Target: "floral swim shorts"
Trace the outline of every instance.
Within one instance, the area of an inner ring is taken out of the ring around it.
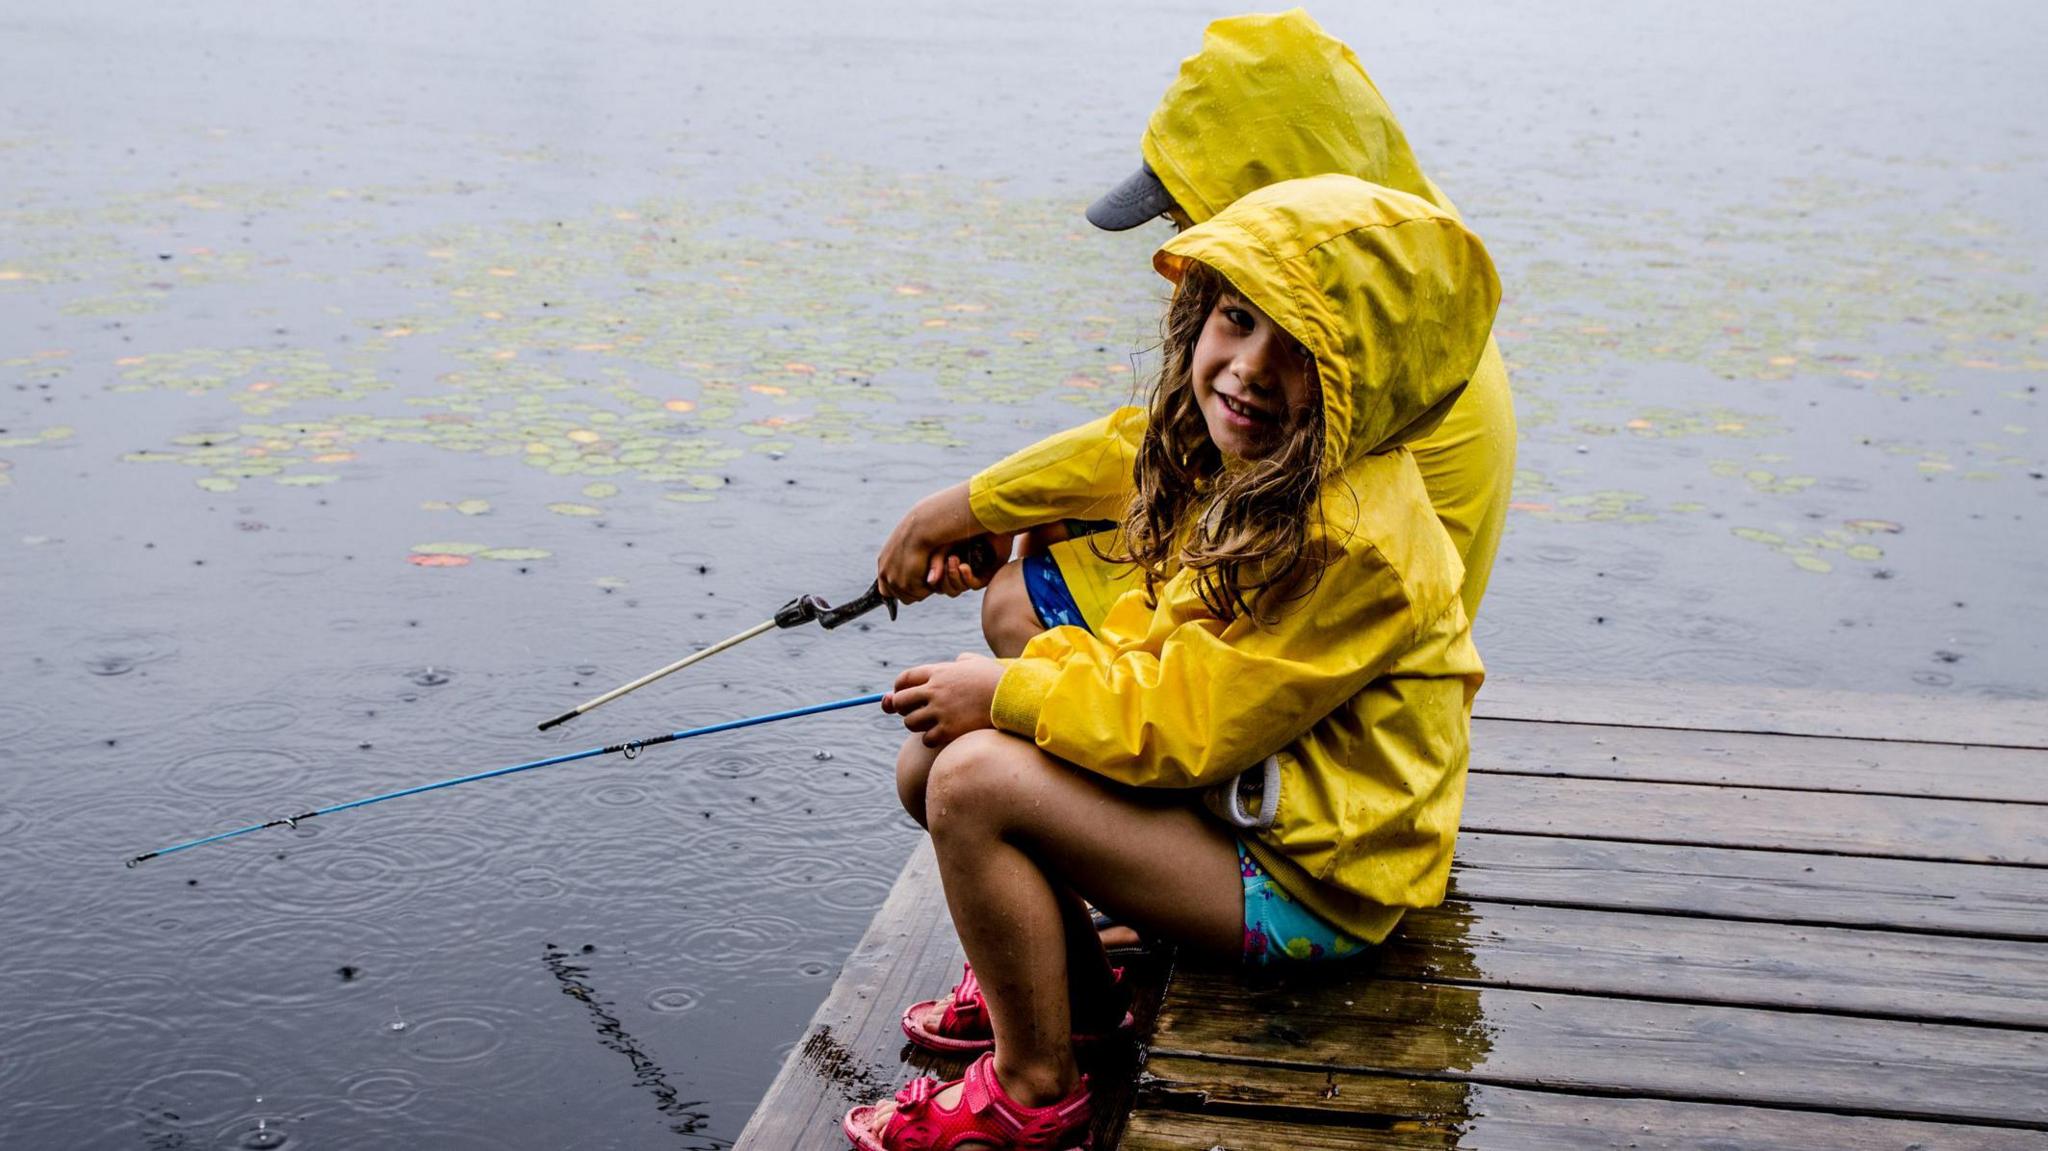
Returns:
[[[1367,944],[1340,931],[1295,901],[1270,877],[1240,839],[1237,845],[1244,896],[1243,963],[1254,966],[1265,966],[1280,962],[1313,961],[1349,957],[1366,950]]]

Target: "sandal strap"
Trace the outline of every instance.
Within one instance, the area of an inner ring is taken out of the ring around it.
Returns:
[[[986,1019],[986,1000],[977,977],[970,964],[964,965],[962,979],[951,991],[951,1001],[943,1010],[937,1032],[946,1037],[967,1038],[988,1034],[989,1028]]]
[[[994,1053],[987,1053],[970,1065],[964,1077],[961,1101],[965,1109],[985,1121],[995,1124],[994,1132],[1003,1136],[1011,1146],[1032,1151],[1055,1151],[1072,1146],[1092,1122],[1092,1093],[1086,1076],[1065,1098],[1043,1107],[1028,1107],[1017,1102],[1003,1088],[993,1070]]]

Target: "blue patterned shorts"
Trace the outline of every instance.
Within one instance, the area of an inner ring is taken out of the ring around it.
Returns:
[[[1336,929],[1297,902],[1272,880],[1240,839],[1237,845],[1244,893],[1243,963],[1253,966],[1265,966],[1282,962],[1327,960],[1352,956],[1363,952],[1369,945]]]
[[[1048,628],[1059,626],[1078,626],[1085,630],[1088,626],[1056,563],[1048,553],[1024,557],[1023,576],[1029,598],[1041,624]]]

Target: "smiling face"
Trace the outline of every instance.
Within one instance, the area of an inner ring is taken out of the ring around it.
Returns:
[[[1211,439],[1227,459],[1256,459],[1276,449],[1285,439],[1284,433],[1316,403],[1310,357],[1297,341],[1248,300],[1227,288],[1216,300],[1197,339],[1190,364],[1193,389]]]

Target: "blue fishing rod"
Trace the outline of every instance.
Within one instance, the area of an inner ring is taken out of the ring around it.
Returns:
[[[296,828],[301,822],[320,816],[463,784],[615,753],[633,760],[644,748],[695,737],[760,725],[821,713],[880,703],[884,694],[875,693],[678,731],[651,738],[603,746],[379,794],[259,823],[152,851],[127,859],[126,866],[132,868],[147,860],[278,826]]]

